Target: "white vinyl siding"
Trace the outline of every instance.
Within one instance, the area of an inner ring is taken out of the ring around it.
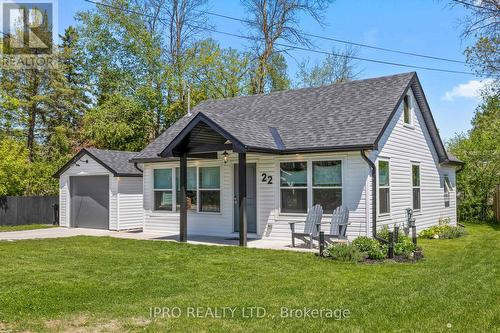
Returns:
[[[109,176],[109,230],[116,230],[134,229],[143,227],[144,219],[142,204],[142,177],[114,177],[112,173],[89,156],[85,155],[80,158],[79,166],[73,165],[66,170],[60,177],[59,184],[59,192],[60,226],[66,227],[70,227],[70,207],[69,176],[75,176],[105,175]]]
[[[413,105],[413,124],[412,129],[405,125],[403,117],[403,103],[401,103],[382,136],[379,143],[379,151],[371,152],[370,157],[373,162],[382,157],[390,159],[391,187],[391,214],[384,216],[380,216],[377,222],[378,226],[398,224],[405,222],[405,208],[412,208],[412,195],[411,166],[414,161],[418,161],[420,166],[420,179],[421,209],[414,214],[418,230],[437,224],[439,219],[450,217],[453,224],[456,222],[456,206],[454,195],[450,202],[450,208],[444,208],[443,192],[443,170],[447,170],[453,182],[455,177],[455,167],[441,165],[430,136],[416,101]],[[413,101],[415,98],[410,90]]]
[[[257,177],[257,234],[261,237],[274,239],[289,240],[290,234],[289,221],[304,221],[306,214],[280,214],[280,172],[279,163],[289,161],[342,160],[343,175],[342,192],[342,202],[350,211],[350,219],[351,223],[347,231],[349,237],[367,235],[367,211],[365,191],[365,186],[368,181],[369,171],[368,165],[361,157],[359,152],[292,155],[294,157],[265,154],[247,154],[247,163],[256,163]],[[209,214],[192,211],[188,211],[188,234],[195,235],[213,235],[226,237],[235,237],[233,228],[234,182],[234,165],[237,161],[237,154],[231,153],[228,158],[228,163],[224,164],[221,157],[217,160],[188,160],[188,167],[219,166],[221,174],[220,182],[221,186],[221,212]],[[153,189],[152,184],[152,169],[157,168],[178,167],[179,162],[145,163],[144,170],[144,196],[145,218],[145,231],[166,234],[178,234],[179,226],[179,212],[156,212],[152,210]],[[261,181],[264,173],[272,178],[272,183]],[[324,222],[330,221],[331,215],[324,214]]]

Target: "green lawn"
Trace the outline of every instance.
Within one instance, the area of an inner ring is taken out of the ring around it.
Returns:
[[[500,260],[500,229],[489,225],[470,225],[467,237],[453,240],[421,240],[427,258],[417,264],[350,264],[321,259],[311,254],[230,247],[201,246],[168,242],[141,241],[107,238],[80,237],[60,239],[0,242],[0,329],[39,331],[163,331],[278,331],[301,332],[311,331],[370,332],[376,331],[423,332],[491,332],[500,328],[500,277],[498,271]],[[351,315],[343,320],[281,318],[280,308],[348,309]],[[188,307],[237,307],[234,318],[192,318],[187,316]],[[150,307],[181,308],[181,318],[150,318]],[[243,318],[241,309],[254,306],[265,308],[265,318]]]
[[[44,224],[29,224],[31,225],[27,225],[7,226],[0,226],[0,232],[20,231],[27,230],[42,229],[47,228],[51,228],[55,227],[54,225]]]

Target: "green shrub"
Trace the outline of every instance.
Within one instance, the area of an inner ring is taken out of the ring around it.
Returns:
[[[441,221],[440,225],[431,227],[427,229],[423,230],[419,233],[419,237],[423,238],[434,239],[442,238],[447,239],[458,238],[463,236],[467,233],[465,229],[461,227],[455,226],[451,226],[445,223],[441,224]]]
[[[394,250],[394,254],[397,255],[403,255],[407,257],[411,257],[413,253],[416,249],[416,246],[414,245],[412,240],[408,237],[404,237],[399,241],[395,245]]]
[[[382,229],[377,232],[377,236],[388,241],[389,241],[389,231],[390,231],[388,226],[383,226]],[[401,228],[399,229],[398,238],[398,242],[408,236],[405,236],[403,228]]]
[[[379,246],[379,242],[374,239],[364,236],[360,236],[355,239],[352,243],[352,245],[356,246],[361,252],[367,252],[374,248],[378,248]]]
[[[456,226],[448,226],[439,234],[439,238],[449,239],[458,238],[463,236],[467,233],[465,229],[465,228],[460,227]]]
[[[363,260],[365,255],[361,252],[358,248],[351,244],[333,244],[328,247],[326,255],[336,260],[348,262],[359,262]]]
[[[364,236],[362,236],[355,239],[352,243],[353,247],[354,246],[368,257],[369,259],[380,260],[385,258],[387,252],[381,244],[377,240]]]

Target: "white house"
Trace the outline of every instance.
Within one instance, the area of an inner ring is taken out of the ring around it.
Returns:
[[[446,152],[417,76],[415,72],[313,88],[309,88],[202,102],[188,115],[179,120],[130,161],[143,164],[143,187],[144,231],[180,235],[181,241],[190,235],[239,236],[241,244],[245,244],[247,237],[290,239],[289,221],[303,221],[309,208],[320,203],[325,211],[323,219],[327,221],[334,208],[342,204],[350,210],[350,224],[347,231],[349,237],[371,235],[382,226],[404,222],[406,208],[413,208],[418,230],[436,224],[440,218],[449,218],[456,224],[456,204],[455,173],[461,162]],[[67,207],[67,199],[62,198],[61,207],[64,213],[63,202]]]
[[[59,177],[59,210],[60,226],[73,227],[82,227],[115,230],[124,230],[142,228],[144,223],[144,217],[142,188],[142,172],[133,164],[128,161],[137,153],[130,152],[103,150],[87,148],[80,151],[53,176]]]

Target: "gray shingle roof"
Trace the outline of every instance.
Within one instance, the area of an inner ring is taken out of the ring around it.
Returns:
[[[204,101],[194,108],[192,116],[184,117],[174,124],[143,150],[134,157],[135,160],[155,159],[198,113],[202,113],[247,147],[256,147],[283,151],[316,150],[324,148],[373,147],[408,87],[415,81],[416,73],[412,72],[389,76],[355,81],[314,88],[308,88],[256,95]],[[275,128],[281,139],[284,147],[279,147],[270,128]]]
[[[92,148],[83,148],[69,161],[60,169],[56,172],[55,177],[58,177],[74,163],[84,155],[87,154],[111,172],[116,176],[140,177],[143,174],[129,161],[138,153],[136,152],[107,150]]]

